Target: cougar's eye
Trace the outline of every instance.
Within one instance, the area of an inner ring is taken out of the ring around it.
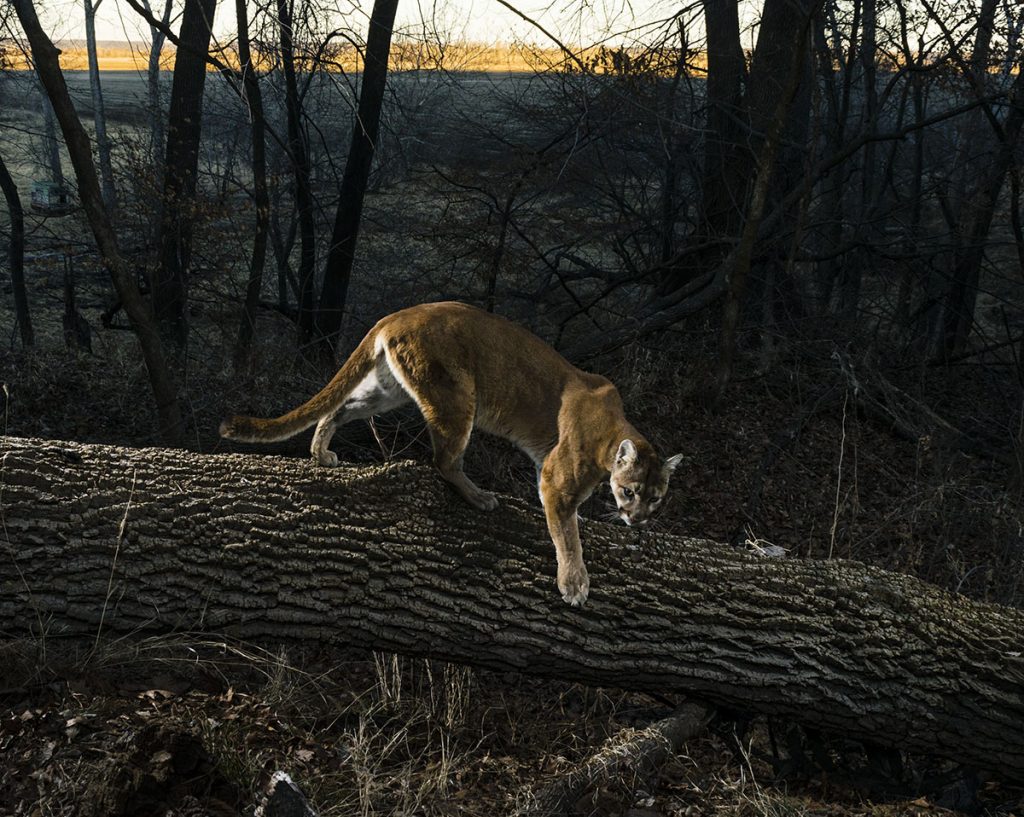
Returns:
[[[629,488],[622,488],[622,494],[627,501],[632,501],[635,495],[633,490]]]

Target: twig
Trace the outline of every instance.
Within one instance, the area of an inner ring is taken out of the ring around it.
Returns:
[[[576,54],[559,40],[555,35],[551,33],[541,24],[527,15],[505,0],[495,0],[501,5],[518,16],[541,32],[549,39],[573,62],[580,68],[583,73],[587,73],[587,69],[585,65]]]
[[[832,559],[840,510],[840,503],[846,435],[846,422],[849,391],[848,389],[844,395],[841,429],[841,435],[837,475],[837,480],[835,496],[834,512],[830,535],[830,544],[827,558]]]

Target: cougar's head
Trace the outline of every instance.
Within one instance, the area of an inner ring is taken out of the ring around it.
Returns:
[[[620,443],[610,475],[610,484],[617,506],[618,515],[628,525],[645,525],[651,516],[661,505],[667,490],[670,476],[682,458],[682,454],[673,456],[662,462],[655,452],[646,443],[639,447],[631,440],[627,439]]]

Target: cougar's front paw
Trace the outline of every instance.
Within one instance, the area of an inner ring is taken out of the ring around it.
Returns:
[[[582,606],[587,599],[589,591],[589,577],[585,566],[582,562],[578,565],[573,565],[563,569],[559,567],[558,576],[558,586],[564,601],[574,607]]]
[[[497,508],[499,503],[495,493],[484,491],[473,486],[462,491],[463,496],[469,504],[481,511],[491,511]]]
[[[486,511],[491,511],[496,509],[499,504],[498,500],[495,494],[491,492],[481,491],[475,504],[476,504],[479,509]]]

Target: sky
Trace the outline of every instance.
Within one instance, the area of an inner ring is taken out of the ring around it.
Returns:
[[[669,16],[679,5],[663,0],[508,0],[517,8],[567,43],[600,41],[609,31],[625,31],[639,24]],[[506,42],[522,39],[544,45],[551,45],[545,36],[494,0],[400,0],[396,28],[414,33],[423,31],[423,19],[431,20],[451,40],[470,40],[483,43]],[[149,41],[149,31],[125,0],[101,0],[97,17],[97,39],[109,41]],[[84,39],[82,0],[37,0],[37,5],[51,39]],[[364,31],[373,0],[321,0],[323,5],[338,10],[339,19],[346,18],[354,29]],[[214,29],[219,38],[230,39],[234,28],[234,2],[219,0]],[[163,0],[150,0],[155,8]],[[176,9],[183,0],[175,0]]]

